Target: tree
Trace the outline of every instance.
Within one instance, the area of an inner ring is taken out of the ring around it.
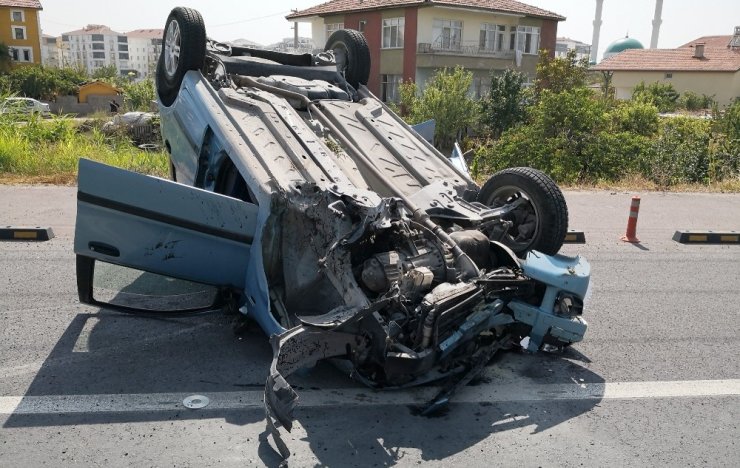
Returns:
[[[150,79],[146,79],[139,82],[129,83],[125,83],[122,87],[125,98],[126,106],[127,110],[140,111],[150,111],[151,102],[156,99],[154,81]]]
[[[416,85],[403,85],[401,89],[401,106],[408,114],[406,118],[412,123],[416,123],[435,118],[436,123],[435,132],[435,145],[444,151],[451,149],[455,141],[466,129],[477,122],[479,112],[477,103],[468,95],[473,79],[472,73],[459,66],[452,70],[446,69],[440,70],[428,81],[422,95],[418,96]]]
[[[523,121],[526,114],[525,90],[524,85],[526,74],[509,69],[506,69],[503,74],[491,73],[491,88],[489,93],[481,99],[481,122],[494,138],[498,138],[506,130]]]
[[[658,108],[659,112],[672,112],[676,110],[678,100],[680,96],[671,83],[654,82],[648,85],[641,81],[633,90],[632,99],[638,101],[652,104]]]
[[[536,71],[535,90],[538,97],[542,90],[547,89],[555,93],[573,89],[583,87],[587,84],[588,70],[588,58],[576,59],[576,50],[569,50],[565,57],[556,58],[552,58],[546,50],[541,50],[539,54],[539,60]]]
[[[26,66],[13,68],[4,78],[9,92],[42,100],[51,100],[56,95],[76,94],[80,84],[87,80],[87,76],[84,71],[76,69],[68,69],[47,68],[39,66]]]
[[[0,72],[6,72],[10,70],[12,65],[12,59],[10,53],[10,48],[4,43],[0,42]]]
[[[91,77],[94,79],[107,79],[112,80],[118,77],[118,70],[116,65],[108,65],[97,69],[92,73]]]

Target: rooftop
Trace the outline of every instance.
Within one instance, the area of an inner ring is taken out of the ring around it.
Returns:
[[[36,0],[0,0],[0,6],[7,7],[26,8],[42,10],[43,8],[40,1]]]
[[[726,48],[730,43],[733,37],[732,35],[717,35],[715,36],[703,36],[681,46],[679,47],[684,48],[693,47],[697,43],[704,43],[706,48]]]
[[[421,6],[444,6],[480,10],[487,10],[495,12],[511,13],[562,21],[566,18],[553,12],[535,7],[515,0],[332,0],[286,16],[287,19],[295,19],[316,16],[324,16],[332,14],[404,7]]]
[[[740,50],[732,50],[728,48],[705,48],[703,58],[694,58],[694,47],[682,47],[675,49],[629,49],[604,60],[592,69],[598,71],[708,71],[735,72],[740,70]]]
[[[83,28],[78,30],[63,33],[63,35],[78,35],[93,34],[116,35],[124,35],[122,34],[111,30],[108,26],[104,25],[89,24]]]
[[[138,29],[136,30],[130,31],[125,34],[126,36],[134,38],[155,39],[161,39],[164,34],[164,29]]]

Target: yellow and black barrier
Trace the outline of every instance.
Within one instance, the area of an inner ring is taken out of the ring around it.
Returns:
[[[684,244],[740,244],[740,232],[732,231],[676,231],[672,239],[677,242]]]
[[[6,226],[4,227],[0,227],[0,241],[47,241],[55,237],[52,228],[32,227]]]
[[[564,241],[564,243],[571,244],[585,244],[586,242],[585,235],[583,231],[569,230],[566,234]]]

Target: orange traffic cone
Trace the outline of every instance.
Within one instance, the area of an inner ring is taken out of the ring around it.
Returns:
[[[621,240],[625,242],[636,243],[640,242],[636,235],[636,230],[639,211],[640,203],[640,196],[633,196],[632,199],[631,204],[626,233],[621,239]]]

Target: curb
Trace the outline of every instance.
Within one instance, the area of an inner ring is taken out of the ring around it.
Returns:
[[[47,228],[18,226],[6,226],[4,227],[0,227],[0,241],[47,241],[55,237],[52,228],[48,227]]]
[[[672,238],[675,241],[684,244],[740,244],[740,232],[732,231],[708,231],[676,231]]]

